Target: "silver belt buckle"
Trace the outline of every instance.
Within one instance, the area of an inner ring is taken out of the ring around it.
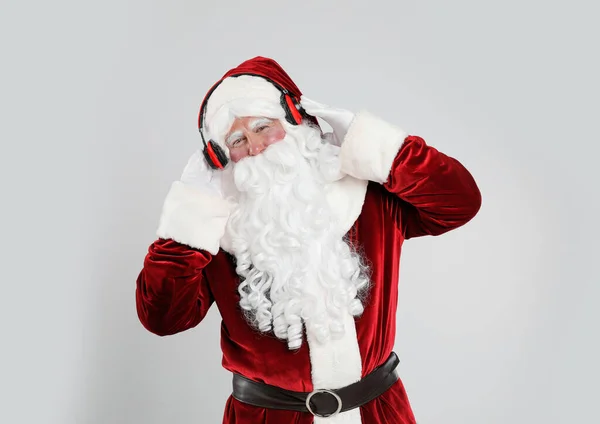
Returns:
[[[309,394],[306,399],[306,406],[309,412],[314,416],[322,418],[330,418],[335,416],[339,414],[342,408],[342,401],[339,395],[334,392],[330,390],[324,389],[316,389]],[[337,410],[331,414],[327,415],[320,415],[315,413],[312,409],[310,405],[310,401],[313,396],[318,393],[326,393],[334,397],[338,404]]]

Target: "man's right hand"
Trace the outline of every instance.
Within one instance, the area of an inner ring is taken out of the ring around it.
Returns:
[[[225,227],[231,211],[232,205],[224,199],[220,172],[209,169],[201,151],[196,151],[190,158],[184,169],[179,181],[175,181],[165,199],[157,233],[160,238],[167,239],[172,239],[180,243],[215,254],[219,251],[221,239],[225,232]]]
[[[201,151],[197,150],[189,159],[187,164],[184,169],[181,176],[180,181],[185,184],[191,186],[208,194],[218,195],[223,198],[223,194],[221,186],[221,174],[209,168],[205,160]]]

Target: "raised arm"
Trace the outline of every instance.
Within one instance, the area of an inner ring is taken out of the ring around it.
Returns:
[[[136,304],[138,316],[144,327],[151,332],[161,336],[174,334],[196,326],[206,315],[214,300],[204,270],[219,250],[220,240],[223,235],[230,210],[228,204],[222,197],[217,177],[206,167],[200,153],[196,152],[189,160],[180,181],[174,182],[164,202],[157,232],[159,238],[151,244],[145,257],[143,267],[136,281]]]
[[[472,175],[459,161],[440,152],[431,146],[427,146],[424,140],[417,136],[408,136],[393,163],[388,181],[383,185],[387,190],[397,196],[400,201],[395,213],[400,215],[397,219],[401,226],[406,239],[425,235],[439,235],[466,224],[477,214],[481,205],[481,194]]]
[[[400,129],[366,112],[361,112],[355,116],[344,139],[341,150],[342,168],[345,172],[355,177],[380,183],[390,193],[394,195],[396,201],[392,202],[390,210],[406,239],[426,235],[439,235],[464,225],[476,215],[481,206],[481,194],[475,180],[467,169],[457,160],[428,145],[421,137],[409,135]]]

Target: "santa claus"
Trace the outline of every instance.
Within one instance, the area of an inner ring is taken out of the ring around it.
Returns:
[[[165,200],[157,231],[157,240],[150,246],[136,284],[137,315],[146,329],[160,336],[172,335],[197,326],[215,302],[222,317],[221,344],[224,368],[233,373],[233,391],[225,406],[223,423],[283,423],[406,424],[416,422],[397,369],[398,359],[394,352],[400,254],[403,242],[409,238],[446,233],[469,222],[480,209],[481,195],[471,174],[456,160],[427,145],[424,140],[365,111],[356,113],[323,105],[306,98],[283,69],[274,60],[257,56],[228,71],[208,92],[198,113],[202,148],[191,157],[180,179],[173,183]],[[329,124],[333,131],[323,134],[317,118]]]

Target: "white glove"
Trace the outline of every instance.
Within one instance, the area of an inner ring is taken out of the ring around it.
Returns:
[[[180,178],[181,182],[202,191],[208,195],[214,195],[222,197],[223,193],[221,187],[221,173],[210,169],[201,151],[197,150],[189,159],[184,169]]]
[[[316,102],[303,96],[301,99],[301,104],[307,114],[323,119],[326,123],[330,125],[333,131],[332,135],[326,133],[327,138],[330,138],[331,143],[339,147],[341,146],[355,115],[354,113],[344,109],[330,107],[326,105]]]
[[[214,254],[218,253],[221,239],[225,232],[225,227],[232,207],[223,197],[220,172],[216,172],[208,168],[201,151],[196,151],[190,158],[184,169],[179,181],[175,181],[165,199],[157,233],[159,237],[167,239],[169,238],[197,249],[202,249]]]
[[[356,114],[347,110],[330,107],[302,97],[300,102],[307,114],[320,118],[332,127],[335,143],[340,147],[341,171],[359,180],[376,182],[382,184],[388,180],[393,162],[408,134],[403,130],[364,110]]]

